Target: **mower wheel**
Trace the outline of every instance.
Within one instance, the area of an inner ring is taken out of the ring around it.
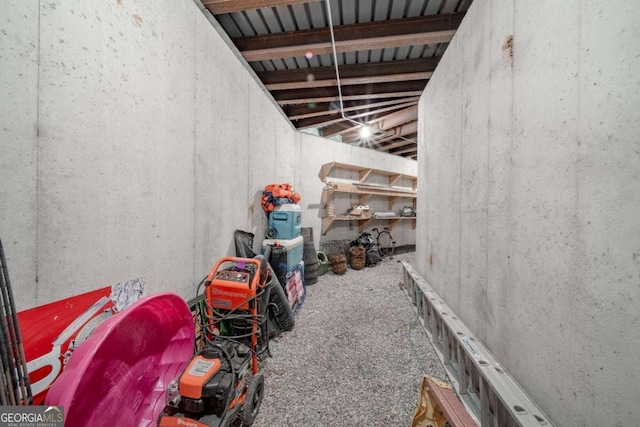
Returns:
[[[241,409],[240,416],[243,426],[249,427],[253,424],[258,414],[264,394],[264,378],[263,374],[259,372],[250,379],[247,389],[244,402]]]
[[[267,229],[265,235],[266,239],[276,239],[277,237],[277,231],[275,228],[271,228],[271,227]]]

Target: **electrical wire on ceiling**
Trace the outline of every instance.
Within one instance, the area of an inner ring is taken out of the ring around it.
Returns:
[[[417,143],[415,140],[406,138],[400,135],[388,132],[383,129],[368,126],[366,123],[359,122],[350,117],[345,114],[342,94],[340,77],[336,45],[331,11],[330,0],[325,0],[331,37],[331,43],[338,91],[340,107],[340,111],[342,118],[358,126],[363,130],[368,130],[372,136],[371,138],[363,138],[373,141],[378,138],[386,136],[392,136],[413,143]],[[373,136],[377,133],[377,137]]]

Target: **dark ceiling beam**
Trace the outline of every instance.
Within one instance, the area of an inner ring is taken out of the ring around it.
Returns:
[[[214,15],[237,12],[247,10],[293,4],[298,4],[316,2],[321,0],[202,0],[202,4]]]
[[[400,97],[410,97],[419,96],[422,94],[422,90],[415,90],[413,91],[409,91],[385,93],[376,93],[357,95],[343,96],[343,101],[356,101],[378,99],[384,99]],[[281,106],[312,103],[331,102],[335,102],[339,101],[338,95],[333,96],[329,96],[317,98],[318,97],[310,98],[300,98],[278,101],[276,102]]]
[[[417,120],[418,108],[417,103],[415,103],[400,111],[398,111],[367,121],[366,124],[373,129],[378,129],[387,130],[408,122]],[[359,132],[361,126],[357,125],[349,128],[340,128],[333,126],[327,129],[322,134],[327,137],[354,132]]]
[[[382,137],[376,137],[372,142],[376,145],[402,137],[412,134],[417,132],[417,121],[413,122],[407,123],[396,128],[385,131]],[[343,142],[353,142],[360,139],[358,134],[357,137],[347,140],[344,136],[343,138]],[[375,149],[383,151],[387,151],[387,149],[383,147],[378,147]],[[414,142],[416,141],[408,141],[408,143]]]
[[[328,118],[321,116],[298,120],[293,122],[296,128],[299,130],[315,127],[322,127],[341,122],[348,122],[340,115],[336,118]],[[418,101],[413,101],[408,103],[393,105],[388,107],[376,109],[356,114],[346,114],[347,117],[351,119],[356,119],[399,109],[411,106],[416,105]],[[335,112],[339,114],[339,110]]]
[[[412,133],[414,134],[409,134],[402,136],[407,139],[400,139],[387,145],[381,146],[375,148],[382,151],[388,151],[406,146],[406,145],[414,143],[417,139],[417,133]]]
[[[376,76],[366,76],[350,78],[340,78],[340,82],[342,86],[391,82],[417,80],[429,80],[434,72],[428,71],[426,72],[404,73]],[[294,82],[268,84],[264,86],[269,90],[282,90],[306,88],[311,88],[337,86],[337,79],[329,79],[327,80],[314,80]]]
[[[334,115],[340,113],[339,104],[333,103],[320,103],[312,106],[306,105],[294,105],[283,108],[283,110],[290,120],[295,120],[326,115]],[[410,102],[418,101],[419,97],[409,97],[378,102],[362,103],[358,103],[350,102],[344,103],[344,109],[345,113],[366,109],[384,107],[389,105],[400,104]]]
[[[430,78],[437,65],[439,58],[422,58],[418,59],[372,63],[343,65],[339,67],[341,85],[367,84],[371,83],[395,81],[421,80]],[[258,76],[268,90],[276,90],[332,86],[337,85],[335,67],[321,67],[261,72]]]
[[[377,21],[340,26],[334,28],[337,53],[366,50],[370,50],[373,46],[378,49],[449,42],[463,19],[465,13],[459,12],[454,14],[424,16],[382,21]],[[303,56],[309,52],[316,56],[333,53],[331,42],[330,28],[324,27],[307,30],[286,32],[232,39],[237,47],[248,62]]]
[[[343,100],[367,99],[382,98],[396,98],[410,96],[420,96],[428,81],[423,80],[419,81],[381,83],[366,85],[347,86],[342,89]],[[273,97],[280,105],[308,103],[330,102],[338,99],[338,87],[330,87],[326,88],[300,89],[278,91],[271,91]]]
[[[416,153],[417,151],[417,144],[409,144],[411,145],[407,148],[402,149],[397,151],[392,152],[392,154],[399,155],[411,153]]]

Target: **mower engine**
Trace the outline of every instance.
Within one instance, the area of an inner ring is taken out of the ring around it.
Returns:
[[[189,418],[205,422],[209,425],[217,425],[221,420],[227,407],[233,405],[233,401],[239,398],[245,386],[245,378],[251,376],[250,369],[251,352],[249,347],[243,344],[220,339],[206,347],[193,358],[181,376],[168,385],[167,392],[167,406],[164,414],[171,416],[179,412]]]

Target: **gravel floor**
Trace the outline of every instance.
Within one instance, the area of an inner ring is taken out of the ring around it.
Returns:
[[[399,260],[406,260],[415,265],[415,253],[406,253],[384,261],[376,267],[356,271],[349,269],[345,275],[337,276],[330,272],[319,278],[318,283],[307,288],[308,293],[305,303],[297,315],[294,329],[271,341],[272,358],[265,359],[262,368],[265,378],[265,396],[254,427],[295,426],[410,426],[416,405],[422,375],[427,374],[444,379],[445,373],[426,334],[417,320],[409,301],[399,286],[402,276]]]

